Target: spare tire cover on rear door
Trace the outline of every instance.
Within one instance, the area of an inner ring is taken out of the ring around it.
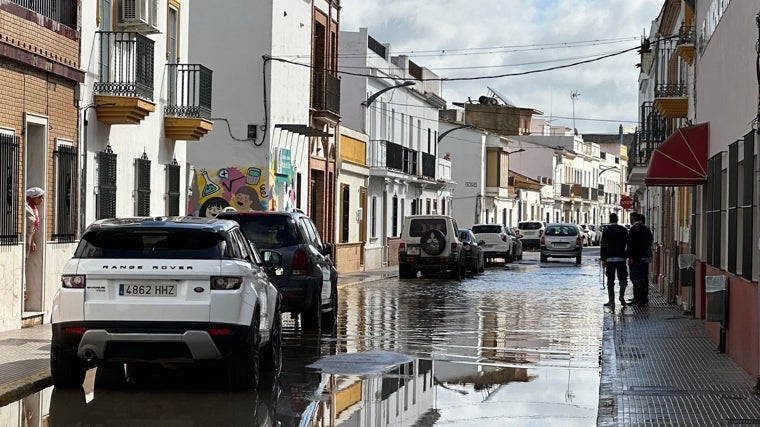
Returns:
[[[427,231],[422,234],[420,241],[420,246],[424,252],[430,255],[438,255],[443,252],[445,248],[446,240],[445,235],[441,231],[436,229],[432,229]]]

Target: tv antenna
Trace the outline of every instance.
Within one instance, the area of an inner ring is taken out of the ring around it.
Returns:
[[[572,104],[573,122],[573,129],[574,135],[578,136],[578,133],[575,122],[575,103],[576,99],[580,97],[581,93],[577,90],[573,90],[571,93]]]

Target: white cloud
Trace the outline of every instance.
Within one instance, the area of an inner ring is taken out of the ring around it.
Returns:
[[[647,31],[662,7],[662,0],[536,0],[530,1],[506,0],[342,0],[341,5],[341,30],[355,31],[362,26],[368,28],[370,35],[382,43],[391,43],[391,54],[406,53],[418,64],[429,68],[444,78],[485,76],[528,71],[576,62],[638,46],[640,37]],[[554,124],[572,127],[573,105],[570,93],[577,90],[581,95],[575,101],[576,126],[581,133],[615,133],[621,123],[629,129],[638,118],[637,82],[639,57],[635,50],[615,57],[559,70],[514,77],[456,82],[444,82],[442,95],[450,104],[487,94],[487,86],[494,87],[519,106],[541,110],[546,114],[568,119],[555,119]],[[536,46],[562,42],[569,43],[567,48],[517,49],[494,49],[478,51],[457,49],[514,46]],[[598,40],[597,45],[573,46],[573,42]],[[602,40],[629,38],[625,42],[604,44]],[[536,63],[559,59],[565,61]]]

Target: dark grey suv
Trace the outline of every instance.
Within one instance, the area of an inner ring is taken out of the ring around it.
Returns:
[[[338,301],[337,284],[338,274],[331,259],[332,244],[323,242],[312,220],[302,212],[258,211],[254,212],[223,212],[218,215],[217,219],[229,219],[237,221],[245,236],[261,250],[273,249],[282,255],[282,270],[277,271],[272,280],[282,296],[282,311],[300,315],[301,325],[306,330],[331,330],[336,324]]]

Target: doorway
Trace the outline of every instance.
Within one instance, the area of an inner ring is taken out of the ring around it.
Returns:
[[[51,198],[44,196],[42,205],[38,206],[38,215],[37,228],[30,241],[27,241],[27,234],[24,232],[24,279],[22,283],[22,309],[23,317],[29,317],[43,312],[44,304],[45,248],[47,231],[46,226],[46,207]],[[40,187],[47,193],[46,181],[48,122],[47,118],[27,114],[25,122],[24,135],[25,150],[24,163],[24,193],[27,188],[34,187]],[[24,230],[33,226],[25,213],[23,226]],[[36,245],[36,251],[27,250],[32,241]]]

